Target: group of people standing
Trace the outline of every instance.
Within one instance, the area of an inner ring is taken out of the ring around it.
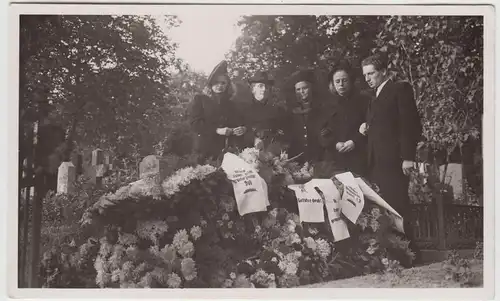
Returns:
[[[273,141],[279,141],[286,145],[288,156],[300,162],[332,162],[336,168],[360,175],[377,184],[383,197],[405,219],[405,233],[410,242],[410,247],[415,251],[409,219],[410,210],[408,192],[409,174],[414,165],[417,144],[421,137],[422,128],[411,85],[406,82],[397,82],[389,77],[387,55],[376,54],[363,60],[361,66],[365,80],[374,93],[365,93],[355,88],[356,72],[346,59],[336,62],[328,75],[329,95],[321,94],[313,70],[299,70],[290,76],[288,87],[296,97],[287,100],[287,108],[283,109],[270,103],[271,91],[274,82],[265,71],[258,72],[248,80],[252,96],[250,101],[238,101],[234,99],[234,87],[227,72],[227,64],[224,60],[210,73],[206,93],[195,96],[190,106],[190,118],[195,137],[195,150],[205,158],[218,158],[222,152],[235,147],[241,149],[248,147],[264,148]]]

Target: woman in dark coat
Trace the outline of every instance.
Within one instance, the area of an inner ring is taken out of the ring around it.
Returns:
[[[325,154],[325,159],[333,162],[336,168],[365,176],[366,170],[366,137],[359,133],[359,128],[365,119],[368,104],[370,100],[369,96],[360,93],[354,86],[354,72],[350,65],[347,61],[339,61],[333,68],[329,74],[328,78],[332,95],[328,104],[329,110],[324,110],[329,116],[321,131],[321,135],[327,150]]]
[[[245,147],[245,141],[244,136],[246,132],[244,121],[236,104],[231,98],[234,90],[227,72],[227,62],[223,61],[213,70],[208,79],[208,84],[204,94],[199,94],[194,97],[189,109],[189,116],[191,125],[195,135],[195,152],[201,155],[202,159],[216,159],[221,156],[223,150]]]
[[[314,72],[311,70],[302,70],[294,73],[289,80],[289,89],[293,89],[295,96],[288,100],[288,104],[287,123],[285,133],[286,139],[288,143],[288,158],[298,157],[296,161],[300,163],[308,162],[314,163],[322,160],[323,154],[323,147],[320,140],[321,123],[321,97],[317,88],[314,86],[315,82]]]
[[[270,78],[269,73],[260,71],[248,80],[251,90],[252,96],[247,105],[243,107],[249,135],[249,144],[259,149],[265,149],[272,143],[276,144],[281,142],[282,135],[284,131],[284,121],[286,116],[283,109],[271,103],[271,91],[274,84],[274,80]]]

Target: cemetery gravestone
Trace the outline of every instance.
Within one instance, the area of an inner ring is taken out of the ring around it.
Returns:
[[[64,193],[69,194],[73,193],[75,188],[74,183],[76,179],[76,168],[73,164],[72,162],[64,162],[59,166],[58,171],[57,192],[60,193]]]

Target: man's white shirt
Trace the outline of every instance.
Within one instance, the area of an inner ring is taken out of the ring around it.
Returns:
[[[386,80],[380,85],[379,86],[376,91],[376,96],[377,98],[385,85],[389,80],[388,78],[387,80]]]

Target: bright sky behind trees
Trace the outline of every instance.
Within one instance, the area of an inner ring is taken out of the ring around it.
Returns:
[[[233,45],[240,33],[240,29],[236,25],[239,15],[232,15],[226,12],[218,14],[207,14],[199,10],[192,11],[177,15],[182,22],[180,26],[169,30],[168,34],[174,42],[178,43],[177,57],[183,59],[195,71],[203,72],[208,75],[215,66],[222,60]]]

